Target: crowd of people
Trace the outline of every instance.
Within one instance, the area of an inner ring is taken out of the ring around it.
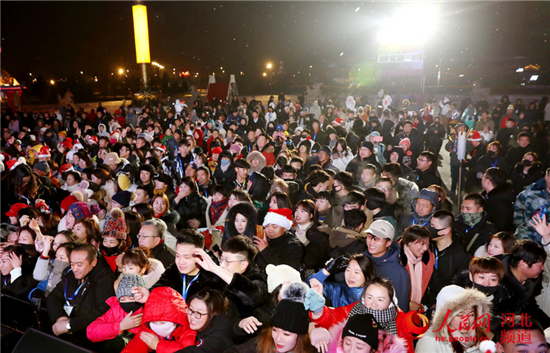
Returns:
[[[331,98],[308,101],[302,94],[293,102],[282,93],[266,102],[235,97],[228,101],[196,99],[192,105],[122,106],[112,113],[100,105],[89,111],[69,106],[45,112],[2,109],[1,181],[2,228],[1,277],[2,301],[9,297],[25,301],[38,310],[46,310],[51,321],[43,331],[97,352],[421,352],[517,352],[548,352],[544,330],[550,328],[550,161],[547,123],[550,119],[548,96],[524,105],[520,98],[512,104],[506,95],[496,102],[466,98],[455,102],[449,97],[420,104],[413,99],[381,99],[371,106],[351,106]],[[450,168],[451,180],[442,180],[437,168]],[[449,153],[451,166],[442,164],[442,153]]]

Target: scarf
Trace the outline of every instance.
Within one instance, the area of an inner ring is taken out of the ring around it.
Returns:
[[[227,206],[227,199],[224,198],[224,199],[218,202],[212,202],[209,211],[209,215],[212,226],[213,225],[217,222],[219,218]]]
[[[306,234],[308,229],[312,226],[312,222],[310,222],[303,226],[298,224],[296,226],[296,236],[304,246],[307,246],[309,244],[309,240],[307,238]]]
[[[384,310],[375,310],[366,308],[362,302],[358,302],[352,309],[348,315],[348,319],[354,315],[363,314],[370,314],[374,316],[376,320],[384,330],[391,334],[396,335],[397,333],[396,319],[397,317],[397,310],[395,305],[393,305],[388,308]]]
[[[416,303],[421,303],[422,295],[422,262],[421,264],[422,257],[416,258],[407,245],[404,245],[403,247],[405,255],[406,255],[410,270],[411,284],[411,297],[410,299]]]

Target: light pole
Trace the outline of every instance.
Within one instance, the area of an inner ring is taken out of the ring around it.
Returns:
[[[142,71],[144,86],[144,91],[147,91],[148,86],[147,71],[147,66],[150,62],[149,40],[148,33],[147,8],[143,5],[134,5],[132,7],[134,26],[136,53],[136,62],[142,66]]]

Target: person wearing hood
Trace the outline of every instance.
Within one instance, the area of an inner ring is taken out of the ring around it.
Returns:
[[[192,345],[195,341],[196,333],[190,326],[186,312],[188,309],[187,304],[180,294],[171,288],[167,287],[160,287],[153,290],[144,306],[141,326],[139,327],[139,331],[122,351],[125,353],[147,353],[153,350],[159,353],[167,353],[174,352]]]
[[[106,125],[102,123],[98,125],[98,129],[97,136],[99,137],[104,136],[108,138],[110,138],[110,134],[107,128],[106,129]]]
[[[250,176],[253,172],[257,172],[260,173],[262,169],[266,166],[266,159],[262,153],[258,151],[252,151],[247,155],[246,160],[250,165],[249,174]]]
[[[230,239],[236,236],[241,235],[248,236],[251,240],[256,234],[256,226],[258,217],[257,210],[251,202],[238,202],[229,209],[224,225],[224,229],[222,239],[222,245]]]
[[[453,236],[454,215],[449,211],[443,210],[439,210],[434,213],[429,225],[430,236],[432,241],[435,242],[433,249],[435,256],[435,261],[434,270],[423,297],[423,304],[427,305],[428,310],[436,302],[436,298],[443,286],[451,282],[452,278],[457,274],[467,269],[472,256],[467,253],[459,239]]]
[[[368,141],[363,141],[359,146],[357,154],[350,162],[346,168],[346,171],[351,172],[356,180],[357,179],[360,178],[360,174],[358,174],[361,169],[360,167],[362,164],[366,164],[370,163],[376,166],[378,171],[381,171],[381,166],[376,157],[374,153],[374,146],[372,142]]]
[[[232,181],[236,178],[236,173],[235,171],[232,151],[225,150],[220,152],[218,159],[218,164],[215,169],[214,173],[214,177],[218,185],[225,185],[229,191],[232,185]]]
[[[362,232],[366,237],[367,248],[363,254],[367,256],[373,261],[376,271],[376,275],[390,280],[395,289],[399,307],[405,312],[409,312],[409,307],[411,284],[410,276],[405,268],[401,265],[399,257],[401,249],[398,243],[394,241],[395,233],[395,229],[390,222],[383,220],[375,220],[366,230]]]
[[[436,309],[431,327],[426,333],[418,342],[416,346],[416,352],[457,353],[455,352],[474,353],[482,352],[480,346],[484,340],[489,340],[487,326],[489,326],[489,321],[483,317],[491,315],[490,300],[480,291],[473,289],[465,289],[455,285],[450,285],[443,288],[437,297]],[[482,324],[486,321],[486,326]]]
[[[541,162],[540,162],[538,154],[534,152],[526,152],[523,156],[521,161],[516,164],[511,174],[512,183],[514,190],[514,194],[516,195],[523,191],[526,187],[536,182],[544,177],[544,170]]]
[[[401,218],[401,226],[403,230],[412,225],[428,226],[433,215],[436,211],[439,205],[438,194],[426,188],[421,190],[413,199],[412,205],[413,209],[413,213],[404,214]]]
[[[385,154],[386,150],[386,146],[382,143],[383,139],[379,131],[374,131],[367,135],[365,139],[366,141],[370,141],[373,145],[374,146],[373,150],[376,157],[376,159],[379,163],[380,165],[384,165],[386,162]]]
[[[391,151],[386,151],[388,160],[388,163],[395,163],[400,165],[402,171],[401,172],[400,176],[403,178],[408,178],[408,177],[412,171],[412,169],[408,166],[403,163],[403,159],[405,155],[405,152],[402,147],[398,146],[394,147],[393,147]]]
[[[370,225],[373,221],[378,220],[385,220],[392,224],[395,230],[397,227],[397,223],[392,206],[386,201],[386,197],[383,191],[373,187],[374,188],[369,188],[364,191],[365,201],[365,213],[367,216],[367,221],[366,226]]]
[[[320,192],[327,190],[327,183],[330,179],[329,175],[324,171],[318,170],[311,173],[307,179],[303,189],[300,194],[299,193],[295,201],[300,201],[305,199],[309,199],[315,202]]]
[[[489,241],[492,235],[498,232],[498,230],[495,225],[488,221],[487,213],[484,211],[485,199],[480,194],[472,193],[464,197],[461,207],[461,214],[458,216],[454,227],[462,243],[469,254],[473,255],[478,248]]]

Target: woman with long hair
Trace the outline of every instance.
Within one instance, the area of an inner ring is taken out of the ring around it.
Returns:
[[[152,205],[154,218],[158,218],[162,220],[166,223],[168,230],[171,234],[176,234],[176,226],[180,219],[180,215],[176,212],[170,210],[170,203],[168,197],[164,194],[158,194],[153,197],[151,204]]]
[[[231,238],[238,235],[244,235],[252,239],[256,234],[256,226],[258,223],[258,212],[252,203],[248,202],[238,202],[230,208],[226,220],[222,240],[222,244]]]
[[[177,224],[177,228],[190,228],[197,229],[206,226],[206,220],[205,216],[207,207],[207,202],[205,198],[199,194],[196,182],[191,177],[183,177],[178,190],[177,196],[171,200],[171,209],[177,212],[180,216],[179,222]]]

